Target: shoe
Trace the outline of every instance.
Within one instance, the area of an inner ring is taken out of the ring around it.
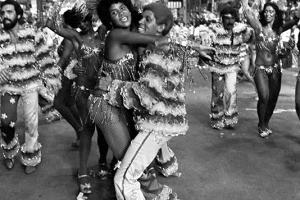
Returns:
[[[25,166],[24,170],[25,174],[30,174],[34,173],[37,169],[37,166]]]
[[[259,135],[261,138],[265,138],[269,136],[271,134],[268,130],[268,129],[263,130],[259,127],[258,126],[258,131]]]
[[[103,180],[107,178],[107,177],[110,173],[108,168],[106,164],[107,163],[99,163],[99,168],[97,174],[98,177]]]
[[[271,129],[267,128],[267,133],[268,131],[269,135],[273,133]]]
[[[90,180],[90,176],[88,175],[79,175],[78,173],[78,180],[80,193],[81,191],[84,194],[90,194],[92,193]]]
[[[4,160],[4,164],[7,169],[10,170],[14,167],[15,160],[13,159],[15,158],[9,159],[11,158],[5,158]]]

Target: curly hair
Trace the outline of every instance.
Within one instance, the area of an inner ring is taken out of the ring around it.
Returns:
[[[220,14],[221,18],[222,17],[227,14],[231,14],[233,18],[237,21],[239,21],[239,18],[238,13],[235,7],[229,3],[228,3],[221,9]]]
[[[24,14],[23,10],[18,2],[14,0],[7,0],[3,2],[0,2],[1,8],[1,9],[6,5],[13,5],[15,9],[17,15],[20,15],[19,21],[20,19],[23,20],[23,12]]]
[[[73,28],[78,28],[80,24],[84,19],[84,18],[81,13],[77,11],[77,10],[73,8],[72,10],[68,10],[65,12],[64,12],[63,16],[64,22],[68,25],[69,25]]]
[[[141,15],[139,15],[139,14],[132,4],[130,0],[101,0],[97,6],[97,13],[102,23],[106,26],[108,30],[112,29],[112,23],[110,14],[109,9],[110,8],[112,4],[121,3],[122,3],[127,7],[131,14],[132,21],[131,23],[131,27],[139,25],[138,24],[139,19],[141,19]]]
[[[271,2],[269,2],[265,4],[263,9],[260,13],[260,21],[262,25],[262,26],[266,26],[268,23],[265,18],[265,14],[264,16],[265,11],[268,6],[272,7],[275,11],[275,17],[274,22],[272,28],[277,34],[279,34],[281,30],[280,30],[283,24],[283,14],[282,12],[276,4]]]

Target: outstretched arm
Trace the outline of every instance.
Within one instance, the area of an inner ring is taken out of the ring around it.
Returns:
[[[166,37],[139,33],[133,32],[127,30],[119,29],[114,29],[116,30],[112,30],[108,36],[112,41],[116,41],[122,44],[127,44],[131,45],[132,44],[140,45],[146,45],[151,44],[155,45],[160,44],[164,42],[165,39],[167,43]]]
[[[248,3],[248,0],[241,0],[242,7],[246,18],[251,27],[253,28],[256,33],[258,33],[262,30],[262,26],[261,24],[255,15],[252,11]]]

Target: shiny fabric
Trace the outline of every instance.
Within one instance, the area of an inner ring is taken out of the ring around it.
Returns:
[[[225,73],[227,74],[221,75],[216,73],[212,73],[212,87],[211,110],[211,127],[219,129],[228,126],[234,127],[237,123],[237,114],[238,116],[237,109],[237,95],[236,90],[237,90],[236,86],[237,82],[237,72]]]
[[[1,107],[1,132],[2,140],[1,144],[2,148],[5,152],[4,157],[8,157],[13,158],[17,153],[18,145],[18,141],[17,136],[15,132],[15,127],[17,119],[17,108],[19,99],[21,99],[24,112],[25,134],[25,143],[21,147],[21,160],[24,165],[37,166],[41,161],[41,145],[38,141],[38,90],[30,90],[32,91],[27,91],[21,94],[14,94],[4,93],[1,97],[2,106]],[[10,151],[15,151],[15,153],[11,153]]]

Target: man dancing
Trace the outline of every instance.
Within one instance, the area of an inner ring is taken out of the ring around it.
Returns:
[[[13,0],[7,0],[1,3],[1,14],[3,26],[0,35],[0,80],[1,104],[1,146],[3,150],[4,159],[4,163],[7,169],[11,169],[14,167],[15,157],[21,148],[21,161],[25,168],[25,173],[28,174],[34,172],[41,161],[41,145],[38,141],[38,98],[39,92],[46,95],[45,89],[49,90],[51,89],[56,91],[60,85],[58,68],[54,64],[55,60],[44,40],[43,33],[35,28],[21,22],[23,11],[19,3]],[[15,127],[17,119],[17,108],[19,99],[22,99],[23,103],[25,127],[25,143],[20,147],[18,136],[15,132]]]
[[[210,69],[212,77],[212,87],[211,110],[210,119],[211,117],[211,126],[216,129],[229,128],[233,128],[238,122],[237,97],[236,93],[237,73],[240,69],[240,62],[246,47],[245,43],[250,39],[251,33],[251,29],[244,24],[236,22],[237,18],[237,14],[234,8],[227,6],[222,9],[220,14],[222,19],[222,23],[215,23],[210,25],[209,29],[200,31],[202,41],[207,40],[209,34],[210,40],[210,44],[216,48],[216,54],[213,62],[210,62]]]

